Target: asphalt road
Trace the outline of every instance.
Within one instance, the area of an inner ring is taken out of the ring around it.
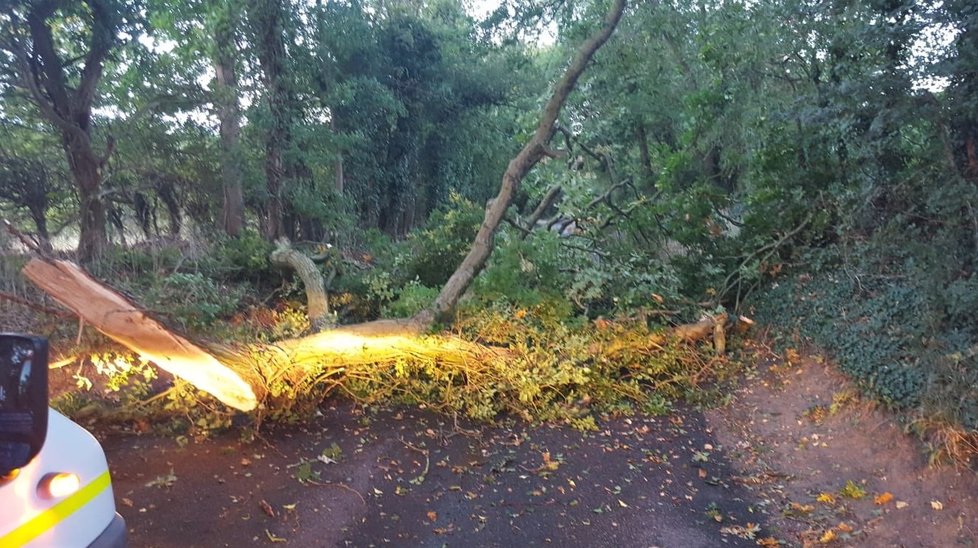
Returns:
[[[761,512],[749,493],[734,482],[721,450],[695,411],[681,411],[669,417],[610,418],[599,421],[600,431],[583,433],[566,427],[534,426],[516,422],[495,426],[477,425],[418,410],[363,410],[338,402],[309,425],[265,431],[259,439],[244,443],[240,430],[185,445],[161,436],[112,434],[101,438],[110,462],[118,507],[129,525],[131,546],[205,547],[267,545],[296,546],[524,546],[529,545],[670,547],[755,546],[743,529],[760,522],[759,538],[767,536]]]

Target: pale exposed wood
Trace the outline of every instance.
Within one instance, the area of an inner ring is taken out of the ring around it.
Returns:
[[[727,314],[724,313],[714,318],[714,330],[713,334],[714,338],[714,347],[717,355],[721,355],[725,354],[726,346],[726,336],[725,327],[727,319]]]
[[[697,322],[688,324],[684,324],[677,326],[672,330],[671,335],[676,338],[682,341],[691,342],[701,340],[713,333],[715,322],[712,316],[706,316]]]
[[[100,283],[76,265],[66,261],[50,261],[33,258],[23,269],[24,275],[37,286],[108,337],[124,345],[161,368],[192,383],[197,387],[210,393],[228,406],[244,411],[252,410],[257,403],[254,391],[241,377],[202,349],[186,339],[171,332],[158,322],[151,318],[121,295]]]
[[[688,324],[684,324],[674,327],[671,331],[667,332],[668,336],[684,342],[696,342],[712,336],[715,350],[718,355],[724,354],[726,349],[726,337],[727,323],[729,318],[726,312],[715,315],[707,315],[697,322]],[[745,321],[743,329],[754,323],[750,320],[742,317]]]

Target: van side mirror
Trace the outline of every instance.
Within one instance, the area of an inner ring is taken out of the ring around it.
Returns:
[[[0,477],[26,465],[36,456],[45,441],[48,417],[48,344],[45,338],[12,334],[0,334]]]

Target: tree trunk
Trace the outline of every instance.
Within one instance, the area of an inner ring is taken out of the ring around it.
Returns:
[[[147,360],[172,373],[189,381],[199,388],[212,394],[225,404],[243,411],[252,410],[258,403],[250,385],[236,373],[223,365],[211,355],[188,340],[170,331],[163,325],[149,317],[120,294],[103,285],[72,263],[64,261],[48,261],[33,258],[23,269],[24,275],[40,288],[105,335],[135,351]]]
[[[547,147],[553,135],[556,121],[561,109],[593,55],[609,38],[614,31],[622,15],[626,0],[615,0],[601,28],[584,43],[556,86],[550,99],[545,107],[533,137],[510,162],[503,176],[499,193],[488,207],[483,221],[468,254],[446,283],[430,309],[417,314],[416,319],[421,322],[441,321],[448,319],[453,314],[459,300],[475,278],[484,267],[492,251],[494,236],[504,215],[526,174],[544,157],[554,155]]]
[[[266,239],[274,241],[285,235],[283,191],[287,172],[283,153],[288,149],[291,139],[291,119],[290,110],[293,106],[286,80],[286,53],[283,36],[285,20],[282,0],[252,0],[249,5],[249,16],[254,32],[270,119],[265,138],[265,167],[267,196],[262,219],[262,230]]]
[[[341,150],[336,152],[336,158],[334,162],[334,189],[338,195],[343,195],[345,185],[343,152]],[[330,128],[331,132],[335,132],[336,124],[335,116],[334,118],[330,120]]]
[[[334,165],[335,177],[335,190],[337,194],[342,195],[344,192],[344,166],[342,154],[338,154],[337,158]]]
[[[29,208],[31,217],[35,224],[39,246],[44,252],[49,253],[53,251],[46,219],[46,207],[37,207],[33,206]]]
[[[221,165],[223,184],[222,228],[228,236],[236,237],[240,235],[244,226],[244,200],[242,186],[242,173],[240,167],[240,110],[238,102],[238,88],[236,74],[236,59],[235,43],[236,17],[232,8],[222,3],[215,8],[220,11],[214,28],[213,60],[216,84],[214,93],[217,114],[220,124]]]
[[[180,203],[176,194],[174,184],[170,181],[164,179],[157,182],[156,187],[157,194],[167,209],[169,220],[168,235],[175,238],[178,237],[182,226],[182,215],[180,207]]]
[[[83,262],[91,261],[101,256],[108,244],[105,205],[101,198],[101,174],[98,166],[98,162],[90,148],[86,151],[82,147],[65,144],[65,150],[74,180],[79,193],[80,209],[80,231],[78,249],[79,260]]]
[[[652,166],[650,150],[649,150],[647,134],[644,124],[638,123],[636,130],[636,135],[640,153],[640,160],[647,188],[653,189],[655,182],[655,174]]]
[[[79,59],[64,60],[51,28],[51,22],[60,6],[58,2],[30,2],[24,21],[12,14],[13,24],[26,26],[30,37],[18,36],[7,43],[17,65],[18,85],[25,89],[44,117],[61,133],[62,143],[80,200],[80,236],[78,250],[79,260],[88,261],[100,255],[108,243],[105,224],[106,218],[105,208],[101,198],[102,168],[112,150],[111,138],[107,151],[101,156],[95,153],[91,140],[91,111],[106,57],[118,41],[117,28],[120,19],[119,6],[105,0],[85,0],[88,15],[77,23],[84,28],[85,44],[67,44],[67,49],[75,48],[83,53]],[[78,81],[70,83],[68,67],[80,66]]]

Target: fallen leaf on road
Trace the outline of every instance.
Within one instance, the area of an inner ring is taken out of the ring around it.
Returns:
[[[146,487],[153,487],[166,488],[171,487],[176,480],[177,480],[177,476],[173,473],[173,469],[171,469],[169,474],[165,475],[159,476],[155,479],[145,484]]]
[[[793,501],[790,505],[788,513],[798,515],[806,515],[814,511],[814,506],[801,504]]]
[[[836,540],[837,538],[836,534],[832,530],[828,530],[820,537],[819,542],[823,544],[827,544],[832,542]]]
[[[893,500],[893,496],[890,492],[885,492],[873,498],[876,505],[884,505],[888,503]]]
[[[756,534],[760,531],[760,526],[749,522],[744,526],[727,526],[720,529],[721,534],[732,534],[745,539],[752,540],[756,538]]]
[[[863,499],[866,495],[865,489],[851,480],[847,480],[846,484],[839,492],[840,496],[856,500]]]
[[[428,511],[427,513],[427,517],[429,521],[433,522],[437,520],[437,513],[433,511]]]
[[[909,506],[908,502],[902,501],[896,501],[895,505],[897,509],[903,509]]]
[[[938,511],[943,510],[943,503],[939,501],[935,500],[930,502],[931,506],[933,509]]]
[[[816,501],[820,502],[825,504],[834,505],[836,501],[835,496],[830,493],[822,492],[816,497]]]

